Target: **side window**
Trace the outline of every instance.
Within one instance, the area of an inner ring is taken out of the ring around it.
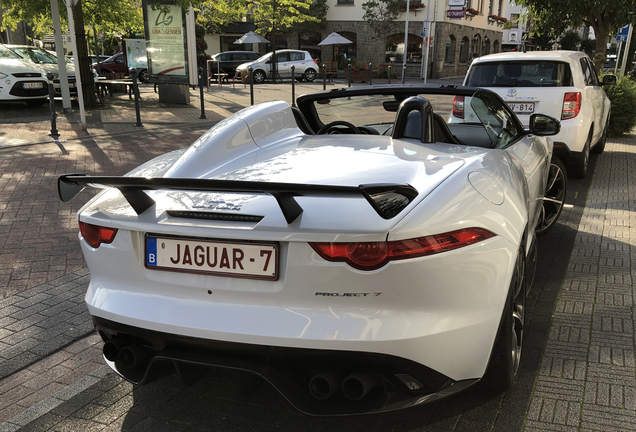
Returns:
[[[483,91],[477,91],[470,100],[470,105],[472,109],[479,118],[491,140],[493,148],[505,148],[517,139],[523,133],[522,129],[515,120],[509,109],[492,93]]]
[[[588,63],[588,67],[590,71],[591,79],[591,85],[597,86],[599,85],[598,74],[596,69],[592,61],[588,58],[584,60]]]
[[[300,61],[304,60],[304,53],[300,52],[290,52],[290,60],[293,61]]]
[[[581,65],[583,75],[584,77],[585,85],[587,86],[591,85],[591,75],[586,59],[583,58],[579,60]]]
[[[218,56],[217,57],[217,61],[229,61],[230,59],[231,54],[222,54]]]
[[[286,52],[284,53],[278,53],[277,56],[277,61],[280,62],[284,62],[288,61],[288,53]]]

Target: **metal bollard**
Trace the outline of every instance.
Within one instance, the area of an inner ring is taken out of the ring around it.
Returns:
[[[373,64],[371,61],[368,65],[369,69],[369,85],[372,85],[372,74]]]
[[[136,122],[135,127],[143,127],[140,117],[139,98],[138,84],[137,81],[138,72],[136,68],[132,68],[130,71],[133,81],[133,90],[135,103],[136,117]]]
[[[254,87],[253,72],[253,68],[249,66],[248,70],[250,82],[250,97],[251,105],[254,105]]]
[[[388,84],[391,84],[392,66],[390,63],[388,66]]]
[[[348,64],[348,87],[351,87],[351,77],[352,65],[350,64]]]
[[[218,60],[217,63],[217,79],[219,86],[221,86],[221,82],[220,67],[220,60]]]
[[[200,90],[201,108],[201,112],[200,119],[205,119],[207,118],[205,113],[204,104],[204,97],[203,86],[205,82],[203,77],[203,73],[204,69],[201,67],[199,67],[198,70],[199,84]]]
[[[51,129],[49,135],[53,137],[56,141],[59,137],[59,133],[56,127],[56,120],[57,114],[55,109],[54,90],[53,80],[54,78],[53,73],[47,72],[46,77],[48,81],[48,87],[51,117]]]
[[[402,84],[404,84],[406,79],[406,64],[403,64],[402,69],[403,67],[402,74],[402,81],[401,79]]]
[[[292,107],[296,107],[295,102],[295,81],[296,83],[295,74],[295,67],[293,64],[291,67],[292,91]]]
[[[321,67],[322,68],[323,76],[323,90],[326,90],[326,64],[323,63]]]

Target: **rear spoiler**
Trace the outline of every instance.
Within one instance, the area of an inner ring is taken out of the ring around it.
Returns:
[[[292,223],[302,214],[303,210],[294,198],[298,196],[317,196],[328,197],[363,196],[383,219],[391,219],[401,212],[418,194],[418,190],[407,184],[371,184],[355,186],[341,186],[245,181],[179,178],[155,178],[104,176],[92,176],[84,174],[64,174],[58,178],[58,192],[60,199],[64,202],[70,201],[86,187],[103,188],[115,188],[119,190],[138,215],[142,214],[156,202],[143,191],[150,190],[174,190],[268,194],[275,198],[288,224]]]

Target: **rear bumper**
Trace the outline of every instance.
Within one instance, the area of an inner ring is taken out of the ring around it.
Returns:
[[[395,356],[375,353],[280,347],[209,340],[182,336],[149,330],[121,324],[93,316],[94,325],[104,340],[112,346],[117,343],[118,355],[107,363],[117,374],[136,384],[142,384],[176,372],[188,385],[202,376],[209,367],[225,368],[243,371],[260,376],[271,384],[293,405],[302,412],[313,415],[344,415],[388,411],[431,402],[458,392],[476,383],[477,379],[455,381],[433,370],[415,362]],[[365,375],[373,387],[359,400],[351,400],[340,387],[351,374]],[[335,384],[333,393],[324,399],[313,396],[309,385],[315,377],[330,374]],[[138,358],[132,363],[119,353],[133,345]]]

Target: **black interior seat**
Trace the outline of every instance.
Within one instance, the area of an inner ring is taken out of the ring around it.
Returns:
[[[306,134],[314,135],[315,133],[309,124],[303,113],[301,112],[299,108],[292,106],[291,109],[297,124],[300,130]]]
[[[441,142],[455,144],[462,144],[452,133],[449,128],[447,124],[441,116],[437,113],[433,113],[434,136],[435,142]]]

